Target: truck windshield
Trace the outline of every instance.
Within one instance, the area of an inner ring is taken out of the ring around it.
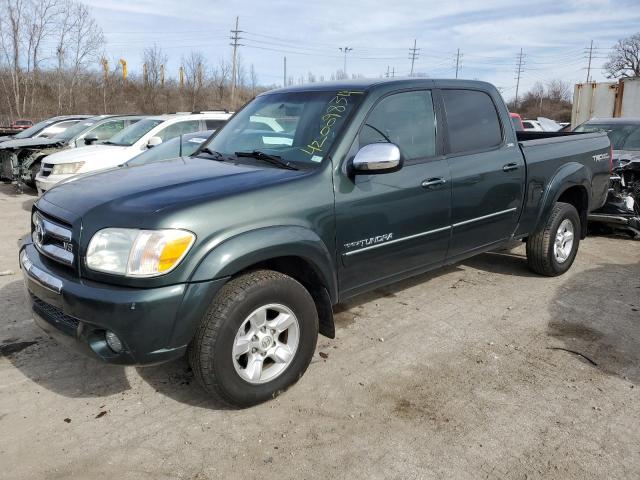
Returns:
[[[103,143],[107,145],[127,146],[131,146],[155,127],[165,120],[160,119],[143,119],[128,127],[122,130],[106,142]]]
[[[580,132],[592,132],[601,131],[606,132],[610,139],[613,150],[640,151],[640,124],[620,123],[585,123],[577,127],[573,131]]]
[[[312,166],[320,163],[330,150],[345,123],[346,119],[362,99],[364,91],[310,91],[275,93],[259,96],[236,115],[204,146],[203,150],[214,151],[226,156],[233,156],[238,153],[257,152],[278,157],[284,161],[304,166]],[[243,160],[251,157],[244,155]]]

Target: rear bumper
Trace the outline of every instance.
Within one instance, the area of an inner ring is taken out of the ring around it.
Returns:
[[[226,279],[175,285],[151,289],[125,288],[91,282],[65,275],[51,267],[51,263],[41,258],[32,243],[24,243],[20,250],[20,264],[22,268],[27,300],[35,321],[41,328],[58,341],[97,359],[113,364],[136,365],[162,363],[182,356],[193,336],[199,322],[213,298]],[[106,330],[114,332],[125,346],[122,352],[116,353],[106,344],[105,335]]]

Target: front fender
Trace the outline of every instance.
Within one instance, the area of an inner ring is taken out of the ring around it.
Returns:
[[[554,175],[546,187],[542,202],[542,207],[539,211],[534,231],[537,231],[544,226],[555,204],[563,193],[569,188],[576,186],[584,187],[587,195],[587,205],[591,204],[591,172],[585,165],[575,162],[571,162],[562,166]]]
[[[193,283],[231,276],[253,265],[269,260],[281,257],[299,257],[312,264],[323,280],[331,297],[335,301],[337,297],[337,280],[335,263],[324,242],[316,233],[305,227],[289,225],[282,225],[257,229],[234,236],[213,247],[205,256],[196,269],[191,279]]]

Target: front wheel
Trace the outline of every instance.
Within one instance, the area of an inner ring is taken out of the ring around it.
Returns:
[[[536,273],[547,276],[557,276],[566,272],[571,266],[577,254],[580,238],[581,225],[579,214],[573,205],[561,202],[557,202],[554,207],[544,227],[527,239],[526,250],[529,267]]]
[[[260,403],[276,396],[298,380],[303,375],[313,356],[318,334],[318,314],[312,297],[300,283],[290,277],[275,271],[259,270],[234,278],[223,287],[202,319],[188,352],[188,358],[196,378],[205,390],[233,406],[245,407]]]

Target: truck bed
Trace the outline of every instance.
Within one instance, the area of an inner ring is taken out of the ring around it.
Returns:
[[[583,166],[587,168],[592,179],[588,210],[599,208],[606,198],[608,189],[610,165],[608,159],[610,148],[609,140],[605,133],[543,132],[517,132],[518,143],[526,162],[526,177],[527,199],[523,209],[517,234],[522,235],[531,231],[536,227],[544,198],[544,193],[548,182],[552,181],[561,169],[568,169],[577,171]],[[606,155],[607,159],[603,160],[600,155]]]

